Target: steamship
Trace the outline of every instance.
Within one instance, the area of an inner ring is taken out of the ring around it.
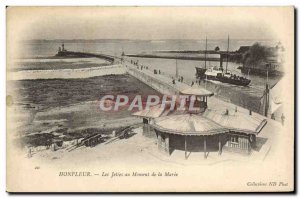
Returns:
[[[233,74],[229,71],[227,70],[228,64],[229,43],[229,38],[228,36],[228,40],[227,55],[226,68],[224,72],[223,67],[212,67],[208,69],[206,69],[206,55],[205,58],[205,68],[200,68],[196,67],[196,76],[199,78],[203,78],[206,80],[212,80],[235,85],[242,86],[246,86],[250,84],[251,80],[248,79],[244,77]],[[207,47],[207,41],[206,43],[206,49]]]

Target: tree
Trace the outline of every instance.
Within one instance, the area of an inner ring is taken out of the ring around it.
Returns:
[[[256,43],[252,45],[248,51],[244,54],[243,59],[243,64],[246,65],[253,65],[258,64],[267,60],[267,58],[270,54],[270,53],[267,47],[263,46],[258,43]]]

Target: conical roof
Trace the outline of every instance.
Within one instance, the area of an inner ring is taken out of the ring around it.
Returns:
[[[200,115],[190,114],[184,114],[182,115],[174,115],[157,118],[155,119],[153,124],[152,125],[154,128],[158,130],[163,132],[176,134],[183,135],[212,135],[216,134],[229,132],[228,128],[223,127],[217,123]]]
[[[267,122],[267,120],[263,117],[262,116],[258,117],[247,114],[241,112],[229,111],[228,115],[215,111],[208,109],[201,115],[209,120],[213,120],[218,123],[222,126],[227,128],[232,131],[238,132],[242,132],[248,134],[256,134],[260,132]]]

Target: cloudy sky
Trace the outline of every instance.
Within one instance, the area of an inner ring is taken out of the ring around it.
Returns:
[[[206,34],[210,39],[227,38],[228,33],[232,39],[270,39],[276,35],[276,28],[280,28],[279,24],[284,23],[284,17],[282,17],[288,9],[270,8],[221,8],[202,8],[198,7],[186,8],[172,7],[166,8],[150,7],[146,8],[142,7],[93,7],[53,8],[55,7],[33,8],[14,8],[12,7],[7,9],[7,26],[9,35],[16,36],[20,39],[147,39],[159,40],[162,39],[204,39]]]

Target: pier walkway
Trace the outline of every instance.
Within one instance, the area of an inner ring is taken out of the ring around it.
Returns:
[[[91,53],[87,52],[78,52],[63,50],[65,51],[59,51],[56,55],[56,56],[61,57],[83,57],[83,58],[87,57],[91,57],[100,58],[111,62],[111,63],[115,61],[116,57],[104,54]]]
[[[236,58],[242,56],[241,52],[234,51],[226,52],[228,51],[224,51],[206,50],[208,51],[202,50],[195,50],[197,51],[189,50],[167,50],[165,51],[156,51],[153,53],[148,54],[144,53],[138,54],[126,54],[127,57],[146,58],[150,58],[171,59],[183,60],[202,61],[219,61],[221,66],[223,62],[223,61],[227,59],[230,56],[232,56]],[[218,55],[215,57],[206,57],[206,55]]]
[[[138,79],[162,94],[175,95],[179,94],[185,90],[186,90],[192,87],[183,82],[179,82],[175,77],[172,78],[171,76],[160,74],[159,73],[155,74],[153,70],[146,69],[144,66],[142,70],[140,65],[134,65],[129,62],[126,61],[124,64],[127,69],[127,72],[131,75]],[[210,92],[197,85],[193,85],[196,87],[199,87],[199,90],[206,92],[205,94],[209,95]],[[173,83],[174,80],[174,85]]]
[[[194,55],[195,56],[179,55],[166,55],[160,54],[162,55],[143,54],[128,54],[127,57],[145,58],[151,58],[168,59],[184,60],[199,61],[218,61],[223,62],[223,56],[220,55],[220,58],[216,58],[208,57],[207,58]]]

